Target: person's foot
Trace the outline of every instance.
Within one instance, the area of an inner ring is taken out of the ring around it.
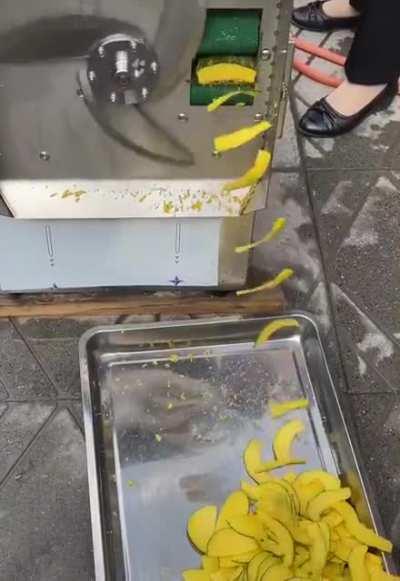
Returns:
[[[350,28],[358,22],[360,14],[350,5],[349,0],[316,0],[302,7],[295,9],[292,13],[292,22],[298,27],[309,30],[322,32],[345,28]]]
[[[399,90],[397,81],[386,85],[376,85],[372,86],[358,85],[345,81],[328,96],[315,103],[303,116],[299,123],[299,131],[306,136],[325,138],[338,136],[351,131],[372,113],[389,105]]]

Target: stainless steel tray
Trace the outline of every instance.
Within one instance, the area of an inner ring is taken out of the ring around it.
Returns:
[[[80,343],[81,372],[96,576],[96,580],[179,581],[183,569],[199,566],[199,559],[186,538],[186,524],[189,514],[206,503],[220,503],[245,475],[241,454],[249,439],[256,437],[266,440],[266,455],[271,456],[271,440],[279,422],[270,419],[266,411],[267,400],[306,397],[311,401],[310,411],[295,412],[308,424],[305,435],[298,445],[298,453],[307,459],[309,467],[323,467],[338,474],[352,486],[360,518],[379,529],[376,512],[367,493],[326,363],[316,326],[308,316],[296,315],[301,329],[287,332],[254,350],[254,339],[269,319],[188,321],[99,328],[85,334]]]

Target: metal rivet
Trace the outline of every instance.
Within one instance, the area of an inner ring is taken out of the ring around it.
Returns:
[[[103,46],[100,46],[98,49],[98,53],[101,58],[103,58],[105,55],[105,50]]]
[[[272,52],[271,50],[267,48],[263,48],[261,52],[261,58],[264,60],[268,60],[271,56]]]
[[[141,92],[143,99],[146,99],[148,96],[149,92],[147,88],[145,87],[143,87]]]
[[[137,48],[137,44],[136,41],[132,40],[130,44],[132,49],[135,50]]]
[[[257,121],[259,121],[263,119],[264,117],[262,113],[256,113],[254,116],[254,120]]]
[[[155,73],[157,72],[158,68],[157,62],[155,61],[153,61],[150,65],[151,70]]]
[[[90,70],[88,74],[88,77],[91,82],[92,82],[96,79],[96,75],[95,71],[91,70]]]
[[[43,150],[43,151],[40,152],[39,156],[42,161],[49,161],[50,159],[50,154],[48,152]]]
[[[189,119],[187,114],[185,113],[179,113],[177,116],[178,120],[183,121],[188,121],[188,119]]]
[[[112,92],[110,95],[110,99],[112,103],[115,103],[117,100],[117,96],[115,92]]]

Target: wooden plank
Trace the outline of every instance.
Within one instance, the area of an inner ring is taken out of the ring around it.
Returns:
[[[154,315],[226,315],[233,314],[256,315],[271,315],[283,312],[285,303],[281,289],[274,290],[238,298],[234,293],[219,293],[167,292],[139,294],[132,292],[99,292],[72,294],[49,293],[37,295],[0,295],[0,318],[12,317],[57,318],[88,316],[113,316],[149,314]]]

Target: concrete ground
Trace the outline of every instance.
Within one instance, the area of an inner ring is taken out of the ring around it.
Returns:
[[[306,310],[314,314],[320,325],[330,365],[348,417],[354,426],[361,453],[361,460],[367,471],[387,534],[400,544],[400,240],[400,109],[397,102],[388,111],[375,115],[351,135],[332,141],[304,140],[297,137],[293,123],[309,104],[327,92],[325,88],[295,75],[292,100],[284,137],[278,145],[273,171],[269,208],[257,215],[256,235],[264,233],[276,216],[287,216],[288,226],[283,236],[269,245],[258,249],[253,258],[254,277],[260,280],[284,266],[294,266],[297,276],[286,287],[291,307]],[[61,321],[13,320],[0,322],[0,580],[7,581],[84,581],[93,579],[93,574],[84,441],[82,426],[77,346],[80,335],[92,325],[115,322],[115,319]],[[304,35],[326,46],[345,52],[349,46],[350,32],[326,36]],[[330,71],[333,67],[315,59],[315,65]]]

